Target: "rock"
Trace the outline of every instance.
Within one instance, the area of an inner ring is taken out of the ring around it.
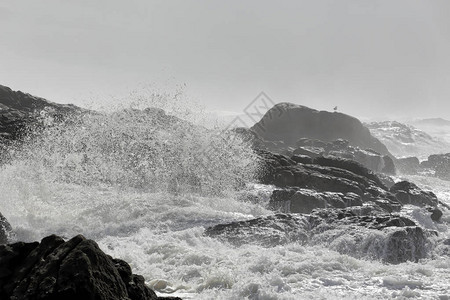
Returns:
[[[389,192],[384,184],[377,176],[357,162],[335,157],[316,157],[311,163],[305,164],[296,161],[301,161],[294,156],[289,160],[281,155],[265,152],[261,161],[267,165],[262,173],[261,182],[265,184],[272,184],[287,191],[285,192],[274,191],[271,200],[271,204],[274,209],[286,212],[295,212],[308,213],[315,208],[332,207],[339,208],[360,205],[366,202],[372,202],[386,212],[398,211],[401,205],[395,195]]]
[[[305,147],[303,146],[320,148],[325,148],[329,147],[329,143],[327,143],[317,139],[301,138],[295,143],[296,147]]]
[[[446,153],[448,154],[437,154],[431,155],[429,156],[427,161],[423,161],[420,165],[421,167],[430,169],[434,171],[435,176],[441,179],[446,180],[450,180],[450,153]]]
[[[8,242],[8,238],[10,235],[12,231],[11,225],[9,223],[5,217],[0,213],[0,245],[5,244]]]
[[[158,299],[155,293],[144,284],[144,280],[142,276],[132,274],[130,266],[122,260],[113,259],[100,250],[96,243],[79,235],[66,242],[58,236],[52,235],[45,238],[39,243],[26,243],[22,242],[0,246],[0,298],[6,300],[11,299],[45,299],[49,300],[58,299],[74,299],[137,300]]]
[[[396,160],[396,165],[398,169],[401,173],[408,174],[417,174],[420,168],[420,162],[418,158],[416,157],[407,157],[405,158],[401,158]]]
[[[278,245],[282,245],[291,242],[295,242],[306,243],[309,238],[308,228],[309,224],[306,217],[287,214],[276,214],[271,216],[267,216],[249,220],[216,225],[205,230],[205,235],[212,237],[216,237],[229,242],[237,246],[250,243],[260,245],[266,247],[272,247]]]
[[[21,137],[27,125],[34,123],[41,117],[40,112],[43,110],[51,114],[52,118],[58,119],[65,115],[70,115],[75,113],[85,111],[71,104],[56,104],[45,99],[27,94],[20,91],[12,91],[10,88],[0,85],[0,135],[8,140],[14,140]]]
[[[396,264],[408,261],[417,261],[422,258],[426,257],[427,232],[420,228],[411,220],[405,217],[391,214],[381,214],[376,210],[355,207],[344,209],[316,209],[310,214],[278,214],[242,221],[216,225],[205,230],[205,235],[221,239],[237,246],[248,244],[255,244],[267,247],[272,247],[294,241],[309,245],[319,245],[328,247],[341,253],[360,258],[364,257],[374,259],[378,259],[384,262]]]
[[[303,106],[297,105],[290,103],[279,103],[269,110],[262,118],[259,122],[254,125],[251,129],[255,132],[262,138],[268,141],[275,141],[282,140],[289,146],[294,146],[301,138],[316,139],[325,142],[330,142],[339,139],[345,139],[352,145],[364,149],[372,149],[383,155],[390,155],[388,149],[377,139],[371,135],[369,130],[356,118],[340,113],[335,112],[319,111]]]
[[[396,174],[396,167],[394,161],[390,156],[386,155],[382,157],[384,158],[383,159],[384,166],[381,170],[381,173],[389,174],[394,175]]]
[[[383,259],[386,262],[394,264],[398,264],[407,261],[411,261],[418,262],[418,260],[426,256],[426,239],[425,234],[422,228],[415,226],[413,227],[405,227],[400,230],[396,229],[385,229],[388,233],[388,239],[385,248],[385,255]]]
[[[406,181],[402,181],[393,185],[390,189],[391,192],[395,194],[396,198],[403,204],[409,204],[418,206],[422,207],[426,206],[437,207],[439,202],[436,196],[433,192],[423,190],[413,183]]]
[[[313,159],[309,156],[303,155],[295,155],[291,156],[291,159],[297,163],[306,164],[311,164],[313,163]]]
[[[440,221],[441,217],[442,217],[443,213],[441,210],[435,207],[427,207],[427,210],[432,213],[431,214],[430,216],[432,220],[437,222]]]
[[[405,217],[394,215],[380,214],[375,212],[367,214],[367,211],[362,215],[355,210],[347,209],[342,210],[330,209],[325,210],[316,210],[311,216],[313,222],[310,242],[314,244],[325,244],[329,247],[341,253],[357,257],[364,257],[377,258],[387,263],[397,264],[408,261],[417,261],[422,258],[426,257],[427,234],[422,228],[418,226],[411,220]],[[359,230],[354,227],[359,226]]]
[[[450,144],[442,140],[437,139],[422,131],[412,126],[394,121],[386,121],[382,122],[373,122],[368,124],[364,124],[370,131],[372,135],[379,139],[389,150],[395,157],[410,156],[417,157],[425,155],[427,156],[434,153],[442,153],[450,148]]]
[[[340,168],[349,171],[353,173],[364,177],[375,182],[377,185],[381,186],[383,185],[379,178],[361,164],[357,162],[348,159],[333,157],[319,157],[314,159],[314,163],[323,166]]]
[[[385,186],[389,189],[395,184],[395,182],[390,176],[380,173],[381,174],[377,174],[377,176],[383,184]]]
[[[275,190],[272,195],[269,205],[272,209],[286,213],[309,213],[315,209],[320,208],[332,207],[337,208],[343,208],[353,206],[362,205],[362,201],[360,196],[354,193],[348,192],[350,193],[323,192],[319,192],[309,189],[291,189],[287,190]]]
[[[293,154],[296,155],[300,155],[307,156],[313,158],[319,157],[319,156],[323,155],[324,151],[324,150],[320,148],[310,147],[299,147],[293,151]]]

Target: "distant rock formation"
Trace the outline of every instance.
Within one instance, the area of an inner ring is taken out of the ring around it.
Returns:
[[[358,119],[342,113],[335,112],[319,111],[307,107],[289,103],[279,103],[267,112],[258,123],[255,124],[251,129],[257,133],[263,139],[269,141],[282,141],[288,146],[294,146],[297,141],[302,138],[316,139],[321,141],[330,142],[339,139],[344,139],[349,141],[350,145],[359,147],[364,150],[371,149],[383,155],[391,155],[387,148],[376,138],[372,136],[370,132]]]
[[[379,139],[389,150],[394,155],[397,157],[404,157],[409,156],[418,157],[422,159],[429,155],[439,153],[444,153],[450,150],[450,144],[442,140],[435,138],[424,132],[412,126],[393,121],[386,121],[382,122],[373,122],[365,125],[375,137]]]
[[[124,261],[112,258],[104,253],[95,242],[79,235],[66,242],[60,237],[53,235],[44,238],[41,242],[27,243],[21,242],[0,246],[0,299],[8,300],[19,299],[36,299],[49,300],[62,299],[66,300],[85,299],[112,300],[137,300],[170,299],[168,298],[160,298],[149,288],[145,285],[143,276],[133,274],[129,265]]]

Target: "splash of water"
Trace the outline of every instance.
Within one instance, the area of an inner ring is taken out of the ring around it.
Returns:
[[[117,187],[123,189],[133,188],[155,192],[168,192],[179,193],[184,191],[195,192],[205,195],[216,195],[234,189],[243,183],[251,181],[257,167],[256,156],[248,144],[232,131],[210,130],[167,114],[163,110],[155,108],[138,109],[130,108],[110,113],[88,113],[77,116],[61,123],[56,124],[50,115],[43,113],[39,127],[34,126],[31,131],[34,133],[23,143],[13,148],[9,155],[11,162],[25,161],[33,178],[38,174],[53,182],[67,182],[85,185],[103,185]]]

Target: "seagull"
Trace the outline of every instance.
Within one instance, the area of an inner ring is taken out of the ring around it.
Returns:
[[[337,111],[338,107],[336,105],[334,108],[335,113]]]

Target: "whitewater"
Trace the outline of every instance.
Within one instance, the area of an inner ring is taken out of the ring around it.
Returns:
[[[365,256],[342,253],[338,245],[322,243],[307,245],[295,242],[269,247],[243,241],[241,246],[230,245],[227,241],[203,235],[206,227],[273,214],[267,206],[273,187],[258,184],[253,180],[258,172],[258,160],[249,145],[231,132],[224,132],[220,129],[207,129],[176,118],[158,109],[135,109],[129,108],[111,112],[87,114],[60,125],[43,112],[44,128],[30,128],[33,133],[22,145],[13,146],[6,156],[0,170],[0,210],[14,228],[13,241],[37,241],[50,234],[56,234],[68,238],[80,233],[96,241],[102,250],[112,256],[127,261],[135,274],[143,275],[148,285],[160,295],[178,296],[186,299],[450,299],[450,214],[445,210],[441,223],[432,223],[426,211],[417,207],[407,206],[401,211],[424,228],[437,231],[440,235],[430,242],[426,259],[394,265],[382,262],[383,253]],[[442,202],[450,205],[450,185],[446,181],[424,176],[399,177],[395,179],[407,178],[422,188],[434,191]],[[340,242],[355,243],[351,234],[339,233],[343,236]],[[364,239],[379,238],[361,231]]]

